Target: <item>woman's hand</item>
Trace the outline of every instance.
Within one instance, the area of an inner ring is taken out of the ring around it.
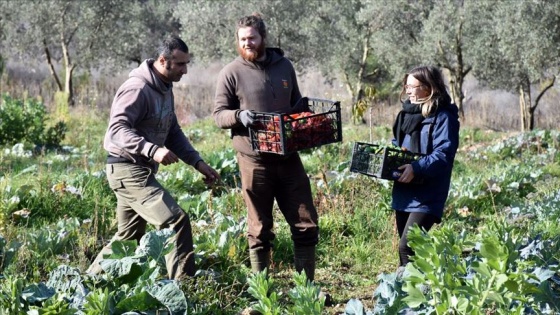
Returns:
[[[406,183],[410,183],[414,178],[415,177],[412,165],[410,164],[407,164],[400,166],[398,169],[402,171],[402,173],[400,177],[399,177],[397,181],[399,182]]]

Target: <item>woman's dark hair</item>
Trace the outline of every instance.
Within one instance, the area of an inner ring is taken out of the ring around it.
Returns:
[[[419,66],[412,69],[404,75],[402,82],[402,88],[400,96],[402,101],[406,93],[406,84],[408,76],[412,76],[422,83],[425,86],[430,89],[431,92],[429,97],[422,101],[422,113],[425,117],[436,111],[439,104],[447,104],[451,103],[451,98],[448,93],[441,70],[439,68],[432,66]]]
[[[176,36],[170,36],[162,41],[161,45],[157,48],[155,58],[156,60],[159,56],[163,56],[167,61],[172,60],[173,57],[172,54],[175,49],[177,49],[185,53],[189,53],[188,47],[185,42]]]
[[[250,27],[255,28],[262,38],[265,40],[267,36],[267,33],[266,26],[260,14],[258,13],[253,13],[252,15],[243,17],[237,22],[236,35],[236,40],[237,38],[239,29],[245,27]]]

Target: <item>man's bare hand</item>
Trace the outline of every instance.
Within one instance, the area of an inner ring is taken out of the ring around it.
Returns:
[[[175,163],[179,161],[179,158],[172,152],[165,148],[159,147],[156,151],[154,155],[153,160],[164,165],[169,165]]]
[[[205,161],[200,161],[196,166],[196,168],[200,173],[204,175],[204,181],[206,185],[212,185],[216,183],[220,180],[220,176],[216,170],[215,170],[204,162]]]

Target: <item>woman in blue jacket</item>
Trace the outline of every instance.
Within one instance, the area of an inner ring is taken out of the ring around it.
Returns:
[[[443,213],[444,205],[448,196],[453,165],[459,141],[459,130],[458,109],[456,105],[451,103],[451,99],[446,89],[441,72],[438,68],[430,66],[421,66],[413,69],[404,76],[401,94],[402,108],[393,126],[394,144],[410,152],[426,154],[417,161],[399,167],[402,173],[394,183],[392,194],[392,207],[395,211],[397,228],[400,239],[399,244],[400,265],[404,267],[409,261],[409,257],[414,255],[413,251],[408,245],[407,233],[409,228],[415,224],[427,231],[436,223],[440,223]]]

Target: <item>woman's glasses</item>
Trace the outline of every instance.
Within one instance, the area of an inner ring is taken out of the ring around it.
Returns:
[[[410,85],[406,85],[404,86],[405,90],[414,90],[423,86],[425,85],[420,85],[414,86]]]

